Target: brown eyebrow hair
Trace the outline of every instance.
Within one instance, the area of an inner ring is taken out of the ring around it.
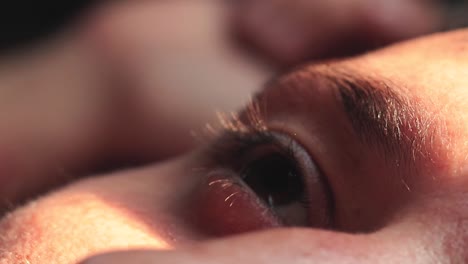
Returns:
[[[394,84],[387,80],[377,80],[347,73],[339,70],[334,74],[324,76],[336,89],[337,101],[340,103],[354,130],[361,142],[372,147],[376,147],[383,155],[387,162],[396,167],[404,167],[412,169],[416,168],[415,164],[418,159],[423,156],[425,152],[423,147],[428,138],[430,138],[429,123],[423,115],[424,111],[422,106],[413,102],[407,97],[398,93]]]
[[[403,93],[405,87],[400,87],[395,83],[381,76],[371,74],[362,74],[340,64],[325,63],[297,69],[271,80],[262,92],[257,95],[255,102],[266,108],[266,97],[273,91],[280,91],[284,99],[297,98],[298,94],[305,96],[316,96],[314,87],[322,89],[330,89],[336,103],[336,108],[344,114],[349,122],[349,130],[362,144],[376,151],[385,161],[389,166],[394,168],[401,173],[410,174],[419,174],[422,167],[426,167],[430,164],[444,162],[439,151],[440,137],[447,133],[447,123],[438,113],[431,113],[424,103]],[[293,100],[292,107],[296,104],[308,104],[307,100],[301,98]],[[268,112],[264,109],[260,114]],[[305,91],[312,91],[306,95]]]

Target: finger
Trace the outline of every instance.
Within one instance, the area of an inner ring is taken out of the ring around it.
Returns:
[[[331,1],[306,1],[296,0],[292,1],[278,0],[271,1],[257,0],[250,1],[237,1],[235,6],[234,28],[249,42],[277,61],[284,64],[292,64],[308,59],[315,59],[341,55],[345,55],[434,31],[439,27],[440,19],[438,11],[428,1],[410,0],[388,1],[383,0],[377,1],[368,0],[352,1],[335,0]]]

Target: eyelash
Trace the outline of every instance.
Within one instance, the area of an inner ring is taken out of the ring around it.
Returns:
[[[278,154],[283,159],[287,161],[299,175],[302,182],[304,176],[303,169],[298,164],[297,160],[298,158],[296,145],[292,144],[292,139],[287,143],[283,142],[279,142],[278,137],[285,137],[269,130],[265,131],[255,131],[245,134],[241,133],[229,132],[225,133],[216,143],[210,146],[208,150],[211,161],[217,168],[228,169],[236,172],[242,179],[251,164],[258,160],[260,160],[266,156],[274,154]],[[312,206],[306,191],[298,200],[306,212]],[[263,150],[263,152],[258,152],[258,150]]]
[[[258,148],[265,147],[269,147],[273,148],[272,152],[276,152],[281,155],[284,159],[288,160],[301,175],[301,180],[304,176],[303,169],[298,164],[297,160],[299,155],[297,147],[293,144],[293,140],[289,138],[288,142],[285,145],[285,142],[279,142],[278,137],[284,137],[283,135],[279,135],[275,132],[269,130],[264,131],[256,131],[251,134],[247,135],[243,135],[239,136],[231,135],[230,141],[233,148],[243,153],[250,153]],[[311,206],[311,201],[308,199],[307,194],[300,198],[300,202],[303,207],[307,210],[309,210]],[[249,164],[249,160],[253,160],[256,158],[254,153],[251,159],[247,158],[246,161],[240,162],[246,164],[246,168]],[[242,172],[245,168],[238,168],[238,170]]]
[[[250,133],[239,133],[227,131],[223,135],[218,141],[211,145],[208,150],[210,154],[211,159],[218,164],[225,165],[233,159],[233,158],[245,155],[254,149],[261,146],[270,146],[274,147],[289,159],[293,160],[295,159],[293,146],[290,144],[285,145],[278,143],[273,132],[268,130],[264,131],[254,131]]]
[[[205,125],[202,140],[207,139],[209,142],[216,138],[215,144],[210,144],[208,151],[210,157],[219,164],[224,164],[227,158],[225,154],[229,153],[231,157],[244,153],[259,146],[271,144],[283,150],[288,159],[295,161],[295,150],[292,144],[279,144],[276,139],[275,133],[266,125],[267,123],[263,116],[259,102],[251,101],[247,106],[243,115],[247,120],[245,121],[240,118],[238,114],[234,112],[228,113],[218,111],[216,112],[218,124],[213,125],[209,123]],[[194,133],[194,137],[200,138]]]
[[[303,184],[304,192],[297,200],[306,212],[310,212],[314,206],[308,189],[306,177],[310,175],[308,164],[304,165],[304,155],[307,155],[307,159],[312,161],[315,167],[315,162],[311,159],[309,154],[296,142],[294,138],[284,133],[275,131],[269,128],[258,113],[258,108],[254,107],[248,107],[246,113],[249,123],[241,122],[237,115],[233,114],[228,115],[226,114],[218,113],[219,120],[223,129],[219,131],[210,130],[210,136],[215,135],[218,139],[212,144],[210,144],[207,150],[208,155],[207,168],[228,169],[235,172],[242,177],[247,168],[257,160],[265,159],[265,153],[270,154],[277,154],[288,162],[297,174]],[[325,187],[327,199],[327,210],[330,214],[325,221],[327,222],[326,226],[316,226],[319,227],[330,228],[332,224],[334,202],[332,193],[329,187],[326,177],[321,177],[320,169],[316,168],[320,177],[320,180]],[[258,149],[264,150],[264,155],[258,155]]]

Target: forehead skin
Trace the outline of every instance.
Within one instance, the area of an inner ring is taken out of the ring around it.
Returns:
[[[375,57],[362,57],[367,64],[369,70],[391,79],[396,83],[401,83],[402,93],[407,93],[414,97],[416,101],[423,101],[429,111],[428,115],[440,119],[441,123],[439,129],[443,129],[444,122],[447,127],[441,136],[441,144],[446,147],[448,154],[454,162],[453,175],[466,174],[466,164],[468,160],[468,52],[468,30],[462,30],[454,32],[443,34],[405,44],[393,49],[384,50],[376,54],[381,58],[379,63]]]
[[[433,145],[432,156],[440,161],[442,169],[445,173],[454,176],[465,174],[468,169],[466,165],[468,158],[468,30],[459,30],[452,32],[439,34],[402,43],[374,52],[357,57],[331,64],[332,68],[342,68],[353,74],[375,80],[381,80],[389,84],[394,91],[414,104],[415,109],[431,131],[430,138],[422,139]],[[312,65],[309,70],[318,71],[324,70],[324,65]]]
[[[363,74],[371,73],[389,80],[401,89],[401,93],[409,95],[421,101],[436,114],[438,110],[447,116],[452,125],[459,125],[457,132],[465,135],[468,130],[468,102],[468,30],[460,30],[452,32],[436,35],[411,41],[370,54],[348,62],[354,70]]]
[[[0,223],[0,264],[7,257],[7,263],[21,263],[26,256],[33,263],[57,263],[57,256],[62,256],[60,263],[71,263],[89,254],[94,254],[106,251],[106,243],[101,239],[105,237],[113,238],[113,247],[108,250],[119,248],[135,248],[139,245],[155,245],[163,237],[140,226],[151,226],[154,230],[161,226],[162,216],[170,215],[170,211],[162,211],[174,207],[164,204],[164,199],[174,201],[178,199],[167,182],[174,181],[173,185],[180,189],[184,179],[181,172],[176,173],[172,171],[178,165],[170,164],[171,168],[166,171],[142,171],[140,183],[136,181],[134,172],[124,172],[118,177],[111,175],[105,178],[90,179],[84,183],[69,186],[66,190],[47,196],[12,214]],[[450,160],[454,175],[460,175],[467,158],[467,150],[468,108],[465,101],[468,101],[468,53],[468,30],[432,36],[394,46],[374,53],[335,63],[351,70],[363,76],[369,76],[377,80],[384,78],[391,81],[399,89],[399,93],[410,97],[415,101],[419,101],[429,116],[437,116],[437,123],[447,127],[440,132],[439,144],[445,148],[447,160]],[[443,231],[431,230],[430,235],[425,237],[411,225],[404,229],[404,237],[413,240],[429,240],[428,244],[424,244],[425,248],[438,246],[432,244],[440,233],[447,234],[447,252],[442,252],[441,256],[449,255],[466,259],[466,255],[462,256],[466,246],[466,229],[460,219],[451,233],[444,230],[452,228],[444,224],[452,218],[466,219],[468,212],[463,206],[456,206],[455,203],[463,203],[463,198],[440,199],[440,208],[457,207],[452,210],[440,210],[436,212],[420,207],[416,208],[427,213],[418,215],[422,218],[419,222],[425,231],[436,226]],[[112,200],[123,201],[117,209],[124,211],[138,208],[138,217],[123,217],[119,214],[113,214],[113,207],[101,202],[92,195],[105,191]],[[70,210],[78,212],[86,211],[88,215],[97,216],[85,218],[79,213],[70,218],[64,218]],[[153,186],[165,186],[168,190],[167,198],[154,190]],[[112,217],[104,229],[99,219],[106,213]],[[385,248],[380,251],[383,255],[391,257],[394,252],[389,248]],[[79,203],[69,203],[71,192],[80,198]],[[379,237],[379,241],[383,241],[398,246],[390,237]],[[441,197],[452,195],[441,188]],[[68,230],[70,235],[64,238],[62,230]],[[260,252],[266,243],[257,243]],[[468,184],[460,186],[462,191],[466,191]],[[346,243],[344,247],[352,247],[354,243]],[[311,235],[306,239],[313,240],[318,238]],[[392,232],[399,236],[402,229]],[[155,213],[155,208],[160,208],[161,212]],[[80,229],[69,230],[78,225]],[[52,247],[43,248],[52,242]],[[174,182],[178,174],[179,182]],[[336,234],[331,234],[331,242]],[[393,263],[403,263],[398,261],[389,261]],[[323,66],[311,66],[318,69]]]

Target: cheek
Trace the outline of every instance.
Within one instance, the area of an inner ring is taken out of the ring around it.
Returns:
[[[5,217],[0,223],[0,263],[32,263],[74,263],[88,256],[110,251],[132,249],[169,249],[187,240],[197,239],[190,229],[179,217],[180,199],[175,199],[188,190],[191,184],[183,185],[178,177],[174,175],[174,167],[172,163],[155,169],[151,168],[82,181],[43,198],[33,202]],[[154,186],[159,186],[156,192]],[[173,189],[177,185],[177,192]]]
[[[34,202],[4,218],[0,223],[0,263],[75,263],[89,256],[116,250],[141,249],[168,249],[178,247],[191,241],[204,239],[185,216],[189,204],[193,207],[192,196],[194,189],[199,183],[196,177],[191,177],[181,172],[188,171],[177,163],[169,163],[153,168],[148,168],[82,181]],[[454,263],[464,263],[467,258],[466,252],[468,223],[465,219],[468,213],[465,203],[466,195],[449,197],[443,192],[444,199],[431,200],[426,197],[424,203],[413,202],[406,212],[401,211],[398,218],[381,230],[370,235],[355,235],[332,232],[324,232],[312,229],[300,230],[282,229],[278,231],[269,231],[258,237],[251,233],[236,245],[221,241],[211,254],[221,256],[246,255],[244,250],[252,250],[252,254],[272,251],[262,255],[273,256],[284,252],[284,263],[288,263],[287,259],[294,259],[294,252],[310,260],[338,263],[352,263],[345,260],[363,258],[370,263],[382,263],[382,258],[389,263],[442,263],[446,260],[454,260]],[[288,250],[283,249],[287,243]]]
[[[112,207],[92,195],[63,193],[38,202],[18,211],[4,219],[0,226],[0,230],[4,230],[2,236],[0,246],[6,253],[0,259],[7,259],[12,263],[19,263],[24,260],[34,263],[44,262],[44,258],[50,260],[50,263],[58,260],[62,263],[74,262],[76,257],[83,257],[109,250],[126,249],[130,243],[133,247],[148,247],[164,249],[170,246],[166,242],[148,230],[146,226],[141,224],[123,211]]]

